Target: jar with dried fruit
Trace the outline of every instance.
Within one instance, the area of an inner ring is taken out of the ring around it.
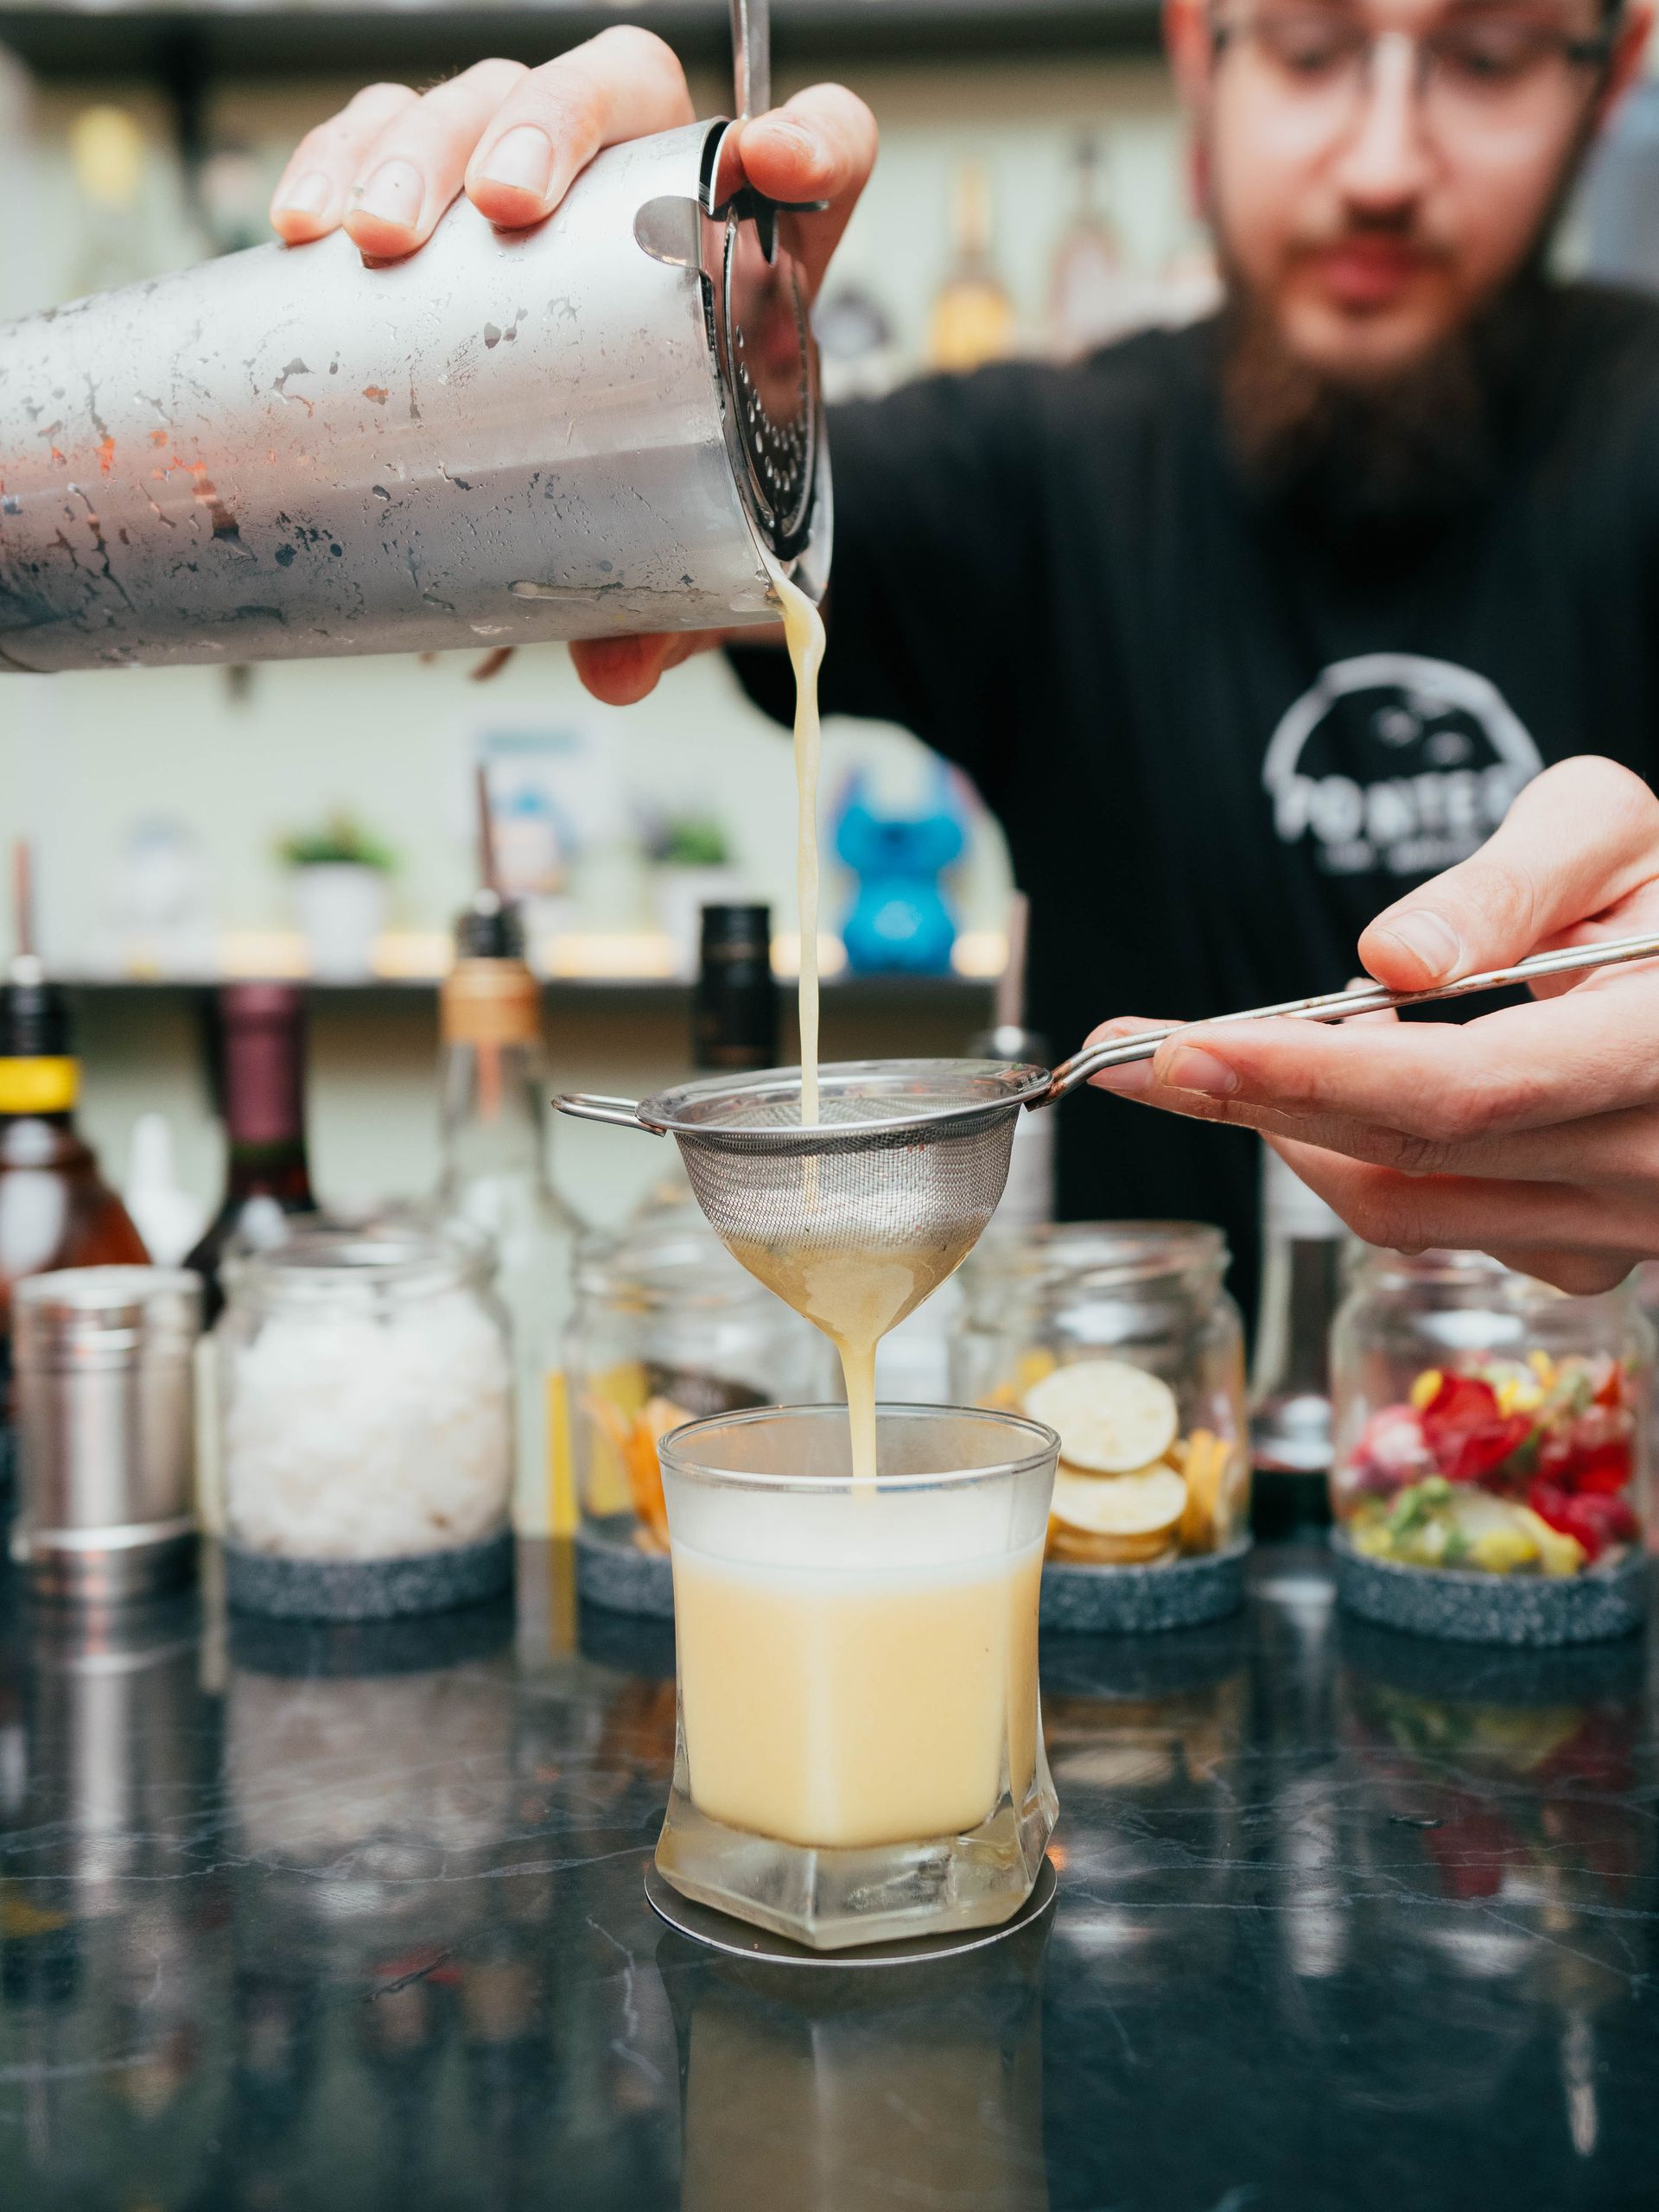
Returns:
[[[1333,1513],[1342,1544],[1360,1558],[1427,1570],[1460,1569],[1503,1577],[1577,1577],[1617,1568],[1642,1542],[1654,1334],[1637,1306],[1632,1281],[1599,1297],[1570,1297],[1476,1252],[1431,1251],[1414,1257],[1377,1249],[1366,1253],[1332,1328]]]
[[[1194,1222],[1127,1222],[1050,1225],[963,1269],[969,1317],[953,1349],[952,1393],[963,1403],[1018,1409],[1056,1429],[1061,1446],[1048,1538],[1050,1559],[1108,1567],[1164,1564],[1188,1555],[1225,1550],[1248,1530],[1249,1469],[1242,1326],[1237,1309],[1222,1286],[1229,1254],[1220,1230]]]
[[[667,1560],[667,1526],[658,1458],[658,1442],[668,1431],[693,1418],[779,1402],[820,1400],[832,1395],[833,1355],[825,1338],[779,1301],[732,1258],[702,1220],[687,1206],[614,1235],[585,1239],[575,1266],[575,1304],[564,1341],[575,1476],[584,1529]]]

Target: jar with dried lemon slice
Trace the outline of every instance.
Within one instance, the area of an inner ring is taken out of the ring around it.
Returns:
[[[671,1610],[666,1517],[658,1451],[662,1436],[690,1420],[746,1408],[826,1398],[833,1394],[833,1355],[819,1333],[785,1306],[736,1262],[689,1205],[612,1237],[589,1237],[578,1256],[575,1306],[567,1332],[564,1358],[575,1484],[582,1517],[576,1548],[579,1585],[590,1602],[665,1618]]]
[[[1196,1223],[1056,1224],[965,1269],[969,1321],[957,1343],[951,1386],[961,1401],[1020,1411],[1054,1429],[1061,1440],[1046,1554],[1052,1569],[1166,1569],[1205,1560],[1236,1567],[1248,1538],[1249,1471],[1242,1329],[1236,1309],[1221,1286],[1228,1255],[1220,1230]],[[1120,1624],[1109,1600],[1071,1602],[1064,1611],[1077,1625],[1173,1625],[1161,1615],[1182,1611],[1170,1593]],[[1060,1625],[1057,1605],[1045,1618]]]

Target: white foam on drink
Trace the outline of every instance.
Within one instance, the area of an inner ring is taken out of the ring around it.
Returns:
[[[950,1570],[970,1565],[981,1574],[1039,1542],[1043,1530],[1018,1525],[1033,1516],[1020,1511],[1027,1486],[1009,1479],[951,1484],[948,1478],[916,1488],[888,1486],[815,1491],[805,1485],[781,1484],[778,1489],[685,1486],[674,1502],[674,1548],[690,1548],[710,1565],[764,1571],[767,1578],[855,1576],[888,1582],[948,1578]]]

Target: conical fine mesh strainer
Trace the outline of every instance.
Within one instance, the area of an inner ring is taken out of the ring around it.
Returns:
[[[868,1060],[827,1065],[820,1069],[820,1120],[812,1128],[802,1128],[800,1070],[772,1069],[741,1078],[710,1077],[634,1102],[580,1093],[556,1102],[566,1113],[675,1137],[697,1202],[714,1229],[740,1256],[759,1246],[778,1252],[935,1253],[947,1273],[976,1242],[1002,1195],[1019,1110],[1049,1089],[1050,1072],[1034,1065],[992,1060]]]
[[[1019,1110],[1052,1103],[1100,1071],[1147,1058],[1186,1024],[1166,1024],[1088,1046],[1051,1071],[1028,1064],[974,1060],[880,1060],[834,1064],[820,1069],[821,1122],[801,1127],[802,1071],[772,1069],[736,1082],[715,1077],[639,1102],[576,1093],[555,1101],[568,1114],[676,1137],[698,1204],[719,1235],[754,1271],[757,1251],[933,1255],[936,1282],[972,1248],[1002,1194]],[[1659,958],[1659,932],[1559,948],[1415,992],[1395,992],[1376,983],[1211,1017],[1202,1027],[1284,1017],[1324,1023],[1468,995],[1535,979]]]

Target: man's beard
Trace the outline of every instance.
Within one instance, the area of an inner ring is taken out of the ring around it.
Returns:
[[[1407,364],[1364,378],[1335,377],[1292,353],[1267,307],[1231,282],[1221,323],[1223,400],[1231,444],[1249,485],[1264,501],[1308,516],[1337,535],[1433,525],[1491,491],[1501,474],[1507,399],[1516,363],[1523,358],[1542,287],[1536,262],[1531,262],[1485,311]]]

